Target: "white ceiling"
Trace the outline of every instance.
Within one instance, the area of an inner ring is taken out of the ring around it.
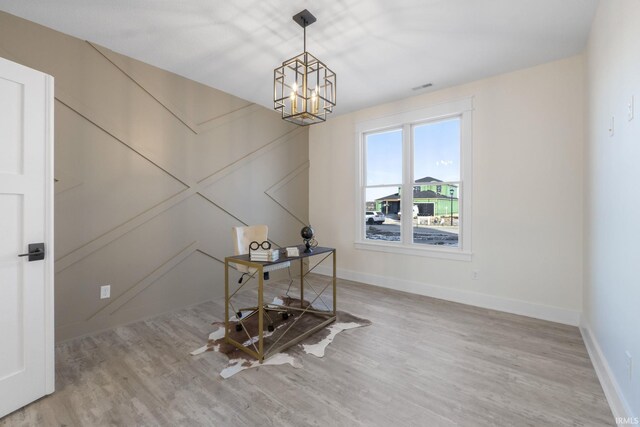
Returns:
[[[307,30],[307,49],[337,73],[338,105],[336,112],[343,113],[401,98],[574,55],[583,51],[598,0],[233,0],[0,0],[0,9],[71,35],[94,42],[116,51],[268,107],[273,108],[273,69],[283,61],[302,51],[302,28],[290,18],[303,9],[308,9],[318,18]],[[414,91],[410,88],[433,82],[433,88]]]

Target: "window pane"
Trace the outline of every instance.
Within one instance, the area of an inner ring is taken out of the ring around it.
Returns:
[[[459,243],[459,208],[460,186],[458,182],[449,183],[439,182],[432,182],[427,184],[414,186],[413,197],[413,210],[412,214],[413,242],[418,244],[450,246],[457,247]]]
[[[379,133],[367,134],[365,139],[366,149],[366,185],[398,184],[402,182],[402,129]]]
[[[401,234],[399,217],[400,205],[400,198],[401,188],[397,186],[366,188],[366,200],[364,224],[365,228],[365,238],[370,240],[393,241],[401,241]]]
[[[460,181],[460,118],[456,118],[420,125],[414,127],[414,157],[413,162],[415,183],[437,181]]]

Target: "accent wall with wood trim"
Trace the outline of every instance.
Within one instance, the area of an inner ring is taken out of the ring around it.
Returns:
[[[300,242],[299,231],[308,221],[308,130],[284,122],[276,112],[101,47],[0,11],[0,56],[55,76],[55,165],[56,337],[58,341],[98,331],[199,302],[224,297],[224,257],[232,253],[231,227],[246,224],[267,223],[271,240],[280,246]],[[111,299],[100,300],[100,285],[111,285]]]

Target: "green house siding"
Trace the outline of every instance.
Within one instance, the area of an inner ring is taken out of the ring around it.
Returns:
[[[441,184],[436,181],[414,186],[414,194],[413,204],[417,206],[419,211],[418,216],[458,216],[459,209],[458,200],[458,196],[459,186],[451,184]],[[387,214],[397,214],[400,210],[400,199],[399,192],[391,195],[375,200],[375,210]]]
[[[440,216],[457,215],[459,211],[458,208],[458,187],[454,185],[431,183],[427,185],[422,185],[414,187],[414,198],[413,204],[418,206],[419,210],[419,216]],[[416,197],[415,194],[434,193],[436,197],[425,197],[427,198]],[[431,213],[431,207],[421,205],[433,204],[433,213]],[[452,196],[450,190],[454,190]]]
[[[458,198],[458,186],[455,185],[431,183],[427,185],[414,186],[414,193],[418,188],[420,192],[431,191],[439,195],[446,197],[447,199],[451,198],[450,190],[453,189],[453,198],[456,199]]]
[[[386,215],[389,214],[394,214],[400,211],[400,204],[399,197],[395,200],[381,200],[379,199],[375,201],[375,211],[379,211]]]

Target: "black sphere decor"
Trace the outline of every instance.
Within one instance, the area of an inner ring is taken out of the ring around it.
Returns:
[[[314,231],[312,227],[310,226],[304,226],[301,231],[301,235],[303,238],[304,239],[312,239],[314,234]]]
[[[314,232],[313,228],[309,225],[304,227],[303,227],[301,231],[301,236],[302,238],[306,248],[304,252],[307,253],[311,253],[312,249],[310,248],[317,246],[317,243],[314,238]]]

